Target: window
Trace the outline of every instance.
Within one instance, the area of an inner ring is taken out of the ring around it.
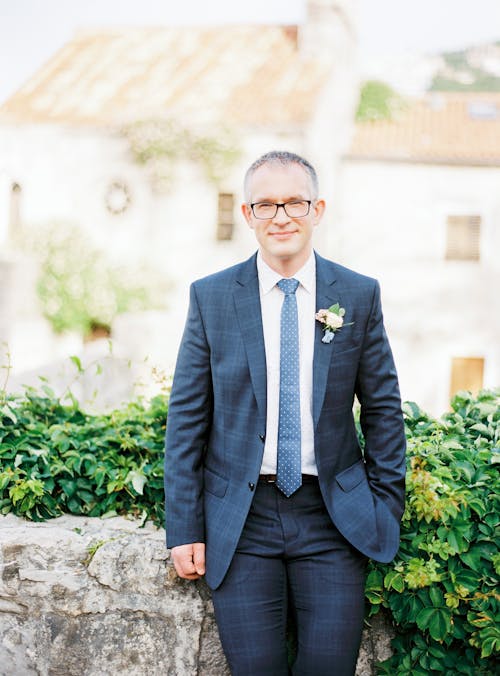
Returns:
[[[472,101],[467,105],[468,114],[471,119],[484,120],[496,120],[499,116],[499,112],[495,102],[489,101]]]
[[[477,261],[480,257],[480,233],[481,217],[478,215],[461,215],[457,216],[449,216],[447,220],[447,235],[446,260],[472,260]]]
[[[483,386],[484,358],[480,357],[454,357],[452,363],[450,389],[450,398],[454,396],[459,390],[469,390],[476,394]]]
[[[119,180],[114,180],[109,184],[104,197],[106,209],[113,215],[119,215],[125,212],[130,205],[131,201],[131,193],[126,183]]]
[[[218,241],[232,240],[233,235],[234,223],[234,195],[229,193],[219,193],[218,200],[218,215],[217,232],[216,236]]]
[[[14,181],[11,186],[10,207],[8,237],[11,239],[15,238],[19,231],[22,225],[21,220],[21,211],[22,189],[21,185]]]

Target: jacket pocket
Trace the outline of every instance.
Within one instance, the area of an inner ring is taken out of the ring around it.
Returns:
[[[223,497],[227,491],[228,480],[216,474],[206,467],[204,469],[204,489],[208,492],[218,497]]]
[[[335,477],[336,481],[344,492],[349,492],[362,482],[367,480],[365,466],[363,459],[360,459],[355,463],[342,471]]]

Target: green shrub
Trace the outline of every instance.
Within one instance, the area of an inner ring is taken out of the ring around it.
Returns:
[[[493,655],[500,651],[498,575],[500,571],[499,536],[499,514],[500,486],[498,466],[500,459],[499,392],[482,392],[476,398],[462,392],[453,399],[451,412],[434,421],[411,402],[404,405],[408,444],[407,505],[403,520],[400,551],[394,562],[387,565],[371,563],[366,590],[371,616],[382,607],[389,610],[396,627],[397,637],[393,643],[394,655],[380,666],[380,673],[390,675],[466,674],[472,676],[496,673]]]
[[[19,235],[19,245],[32,254],[38,264],[37,292],[43,314],[57,333],[74,329],[85,336],[90,335],[95,327],[109,330],[115,317],[121,313],[163,308],[169,284],[151,265],[146,263],[118,265],[110,260],[105,252],[92,243],[87,234],[79,227],[66,224],[54,224],[46,227],[32,228]]]
[[[413,403],[404,404],[408,443],[407,506],[403,520],[401,549],[393,564],[384,565],[371,562],[367,582],[368,620],[383,607],[393,620],[396,633],[393,656],[379,667],[382,674],[415,676],[433,674],[494,675],[494,656],[500,649],[498,576],[500,565],[498,542],[499,484],[499,412],[500,392],[484,392],[475,397],[463,392],[453,400],[452,411],[439,420],[432,419]],[[0,391],[0,513],[12,512],[39,521],[67,512],[92,516],[129,514],[163,524],[163,450],[167,404],[167,395],[160,395],[147,402],[140,398],[106,415],[91,415],[83,411],[71,395],[65,405],[45,383],[40,390],[26,388],[24,395],[7,396]]]
[[[116,514],[127,514],[152,520],[160,526],[163,522],[163,452],[167,402],[166,395],[158,395],[148,402],[138,399],[108,414],[92,415],[84,412],[72,396],[69,404],[63,404],[45,384],[42,393],[30,387],[26,388],[24,396],[11,396],[0,401],[0,513],[5,514],[10,512],[38,521],[68,513],[91,516],[108,516]]]

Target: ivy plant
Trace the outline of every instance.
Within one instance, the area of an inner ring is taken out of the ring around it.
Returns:
[[[400,551],[394,562],[386,565],[371,562],[366,589],[370,616],[384,608],[388,610],[394,623],[397,635],[393,643],[394,655],[379,667],[380,674],[391,675],[465,674],[471,676],[497,674],[494,656],[500,652],[500,627],[498,577],[500,572],[499,531],[500,484],[498,468],[500,457],[500,392],[485,392],[474,397],[469,393],[461,392],[452,400],[452,409],[439,420],[432,419],[413,403],[406,403],[404,407],[408,446],[407,505],[403,519]]]
[[[38,390],[28,386],[22,396],[4,396],[0,403],[0,514],[12,512],[37,522],[67,513],[91,516],[107,516],[121,514],[152,520],[160,526],[163,522],[163,441],[167,411],[166,394],[160,394],[148,401],[138,399],[106,414],[94,415],[84,412],[71,394],[66,402],[61,401],[46,383]]]
[[[216,137],[207,132],[194,131],[171,119],[147,119],[138,121],[124,128],[123,133],[128,142],[133,158],[137,163],[145,166],[150,170],[154,186],[159,192],[166,191],[170,188],[173,180],[175,161],[188,159],[200,165],[207,179],[217,185],[225,176],[240,156],[241,152],[233,133],[222,125],[218,128]]]
[[[451,411],[436,421],[411,402],[404,405],[408,449],[407,504],[402,525],[401,547],[393,564],[370,563],[366,587],[367,621],[380,610],[390,616],[396,633],[392,656],[378,667],[380,675],[425,676],[429,674],[491,676],[497,673],[495,659],[500,651],[498,576],[500,572],[499,531],[500,391],[484,391],[475,396],[462,392],[453,399]],[[167,390],[148,401],[138,398],[109,413],[98,415],[85,412],[70,392],[59,398],[45,381],[39,389],[27,387],[22,395],[8,395],[0,388],[0,514],[12,513],[37,521],[68,513],[95,516],[126,514],[163,524],[163,450],[168,401]]]

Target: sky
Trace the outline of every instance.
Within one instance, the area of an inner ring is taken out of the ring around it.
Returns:
[[[56,0],[0,0],[0,104],[13,93],[80,29],[107,26],[154,26],[182,24],[260,23],[274,23],[293,24],[302,21],[306,12],[306,0]],[[361,72],[371,76],[376,75],[388,63],[395,63],[415,54],[428,54],[500,39],[500,0],[350,0],[357,8],[357,23]]]

